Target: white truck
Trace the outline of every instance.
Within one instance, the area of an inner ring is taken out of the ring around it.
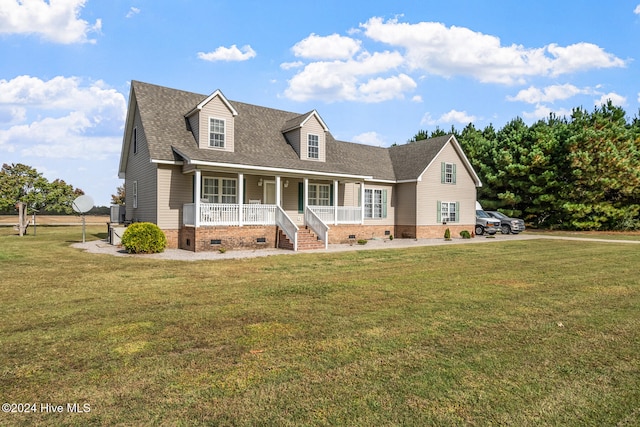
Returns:
[[[479,202],[476,202],[476,219],[475,234],[479,236],[485,233],[491,235],[495,235],[500,229],[501,224],[500,220],[494,218],[484,211],[481,206]]]

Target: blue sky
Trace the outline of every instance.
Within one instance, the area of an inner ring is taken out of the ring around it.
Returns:
[[[0,162],[24,163],[36,168],[51,180],[60,178],[89,194],[98,205],[108,205],[118,185],[117,171],[131,79],[209,95],[219,88],[228,99],[301,113],[316,109],[337,139],[381,146],[407,142],[418,130],[462,128],[472,121],[479,129],[491,124],[498,128],[518,116],[530,124],[553,113],[567,116],[578,105],[589,110],[609,99],[626,110],[630,118],[638,115],[640,104],[640,0],[592,1],[401,1],[334,1],[153,0],[0,0]]]

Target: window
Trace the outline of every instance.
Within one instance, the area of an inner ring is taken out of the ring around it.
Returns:
[[[441,162],[441,182],[448,184],[456,184],[456,165],[452,163]]]
[[[133,131],[133,153],[136,154],[138,150],[137,132],[137,128],[134,128]]]
[[[209,147],[221,148],[225,148],[225,121],[220,119],[210,118],[209,131]]]
[[[309,184],[308,189],[308,204],[311,206],[331,206],[331,192],[330,185],[326,184]]]
[[[448,222],[459,222],[459,202],[448,202],[446,201],[442,202],[438,201],[438,221],[443,223]]]
[[[218,203],[233,204],[237,203],[237,180],[234,179],[203,177],[202,194],[202,199],[206,199],[210,203]]]
[[[386,206],[387,190],[377,189],[365,189],[365,202],[364,206],[365,210],[365,218],[386,218]]]
[[[133,208],[137,208],[138,206],[138,183],[139,182],[135,181],[133,183]]]
[[[319,157],[319,136],[317,135],[312,134],[308,134],[308,158],[313,159],[318,159]]]

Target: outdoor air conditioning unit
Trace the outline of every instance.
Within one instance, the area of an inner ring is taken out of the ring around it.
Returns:
[[[125,206],[123,205],[111,205],[110,208],[110,222],[112,223],[123,224],[125,220]]]

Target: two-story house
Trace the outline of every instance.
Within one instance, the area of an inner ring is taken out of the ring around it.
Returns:
[[[385,148],[335,140],[318,112],[294,113],[228,100],[218,89],[209,96],[132,81],[118,175],[125,180],[126,202],[125,222],[146,221],[155,223],[166,233],[170,247],[197,251],[244,247],[287,247],[295,250],[358,239],[442,237],[447,227],[454,234],[463,229],[474,230],[476,189],[481,183],[455,137],[451,135]]]

